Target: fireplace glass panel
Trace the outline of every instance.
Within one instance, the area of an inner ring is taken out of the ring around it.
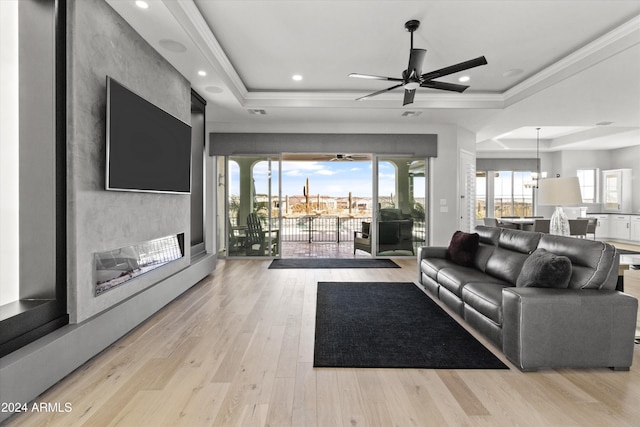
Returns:
[[[95,292],[97,296],[134,278],[178,259],[184,257],[184,233],[160,238],[130,246],[95,254],[95,269],[96,273]]]

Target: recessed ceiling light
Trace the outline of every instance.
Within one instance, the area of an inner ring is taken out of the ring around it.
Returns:
[[[303,79],[302,75],[296,74],[297,75],[293,75],[292,78],[295,81],[301,81]]]
[[[470,78],[469,76],[462,76],[458,79],[460,83],[461,82],[467,82],[471,79]]]
[[[607,121],[604,121],[596,123],[597,126],[607,126],[613,124],[614,122]]]
[[[161,39],[163,40],[159,40],[159,42],[160,46],[169,51],[179,53],[185,52],[187,49],[183,44],[174,40],[168,39]]]
[[[146,1],[138,0],[135,3],[137,7],[141,8],[142,9],[148,9],[149,7],[148,3]]]
[[[266,115],[266,110],[262,109],[250,109],[247,111],[251,114],[256,115]]]
[[[198,70],[198,75],[201,76],[205,76],[207,75],[206,71],[202,70],[200,70],[199,72]]]

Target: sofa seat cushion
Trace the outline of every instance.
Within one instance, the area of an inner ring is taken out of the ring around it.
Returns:
[[[502,298],[502,290],[507,287],[513,287],[507,284],[474,282],[466,285],[462,291],[462,297],[465,304],[471,307],[481,314],[487,317],[497,325],[501,326],[503,321]]]
[[[501,284],[507,286],[509,284],[496,277],[491,276],[476,269],[467,267],[455,266],[457,267],[449,267],[441,269],[438,274],[438,280],[439,284],[460,298],[462,298],[462,289],[466,284],[474,282],[483,282]]]
[[[426,258],[428,259],[423,259],[420,265],[422,273],[423,273],[428,277],[432,279],[437,281],[437,276],[439,271],[444,268],[451,267],[460,267],[452,261],[444,258]]]

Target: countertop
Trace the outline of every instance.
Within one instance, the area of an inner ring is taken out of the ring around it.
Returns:
[[[602,215],[606,214],[611,215],[623,215],[640,216],[640,213],[634,213],[614,212],[587,212],[587,215]]]

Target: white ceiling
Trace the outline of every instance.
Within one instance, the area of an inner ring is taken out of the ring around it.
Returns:
[[[478,150],[500,150],[506,147],[534,151],[537,127],[545,150],[608,149],[640,144],[640,0],[495,0],[437,1],[295,0],[281,1],[259,0],[147,0],[149,9],[139,9],[133,0],[107,0],[133,27],[192,83],[193,88],[208,100],[207,116],[212,128],[221,131],[363,131],[379,132],[405,130],[412,133],[441,124],[456,124],[477,134]],[[440,79],[458,84],[457,77],[468,74],[470,89],[461,94],[419,88],[413,104],[402,107],[403,91],[399,89],[361,102],[354,98],[394,85],[390,82],[347,78],[351,72],[400,77],[408,62],[411,35],[403,29],[407,19],[420,19],[421,25],[414,35],[414,47],[427,49],[423,73],[484,55],[489,64]],[[167,41],[183,44],[183,53],[167,49]],[[267,115],[250,115],[251,109],[264,109]],[[421,114],[403,118],[404,111],[415,111]],[[294,73],[304,76],[300,82],[291,80]],[[197,74],[200,69],[208,73],[204,77]]]

